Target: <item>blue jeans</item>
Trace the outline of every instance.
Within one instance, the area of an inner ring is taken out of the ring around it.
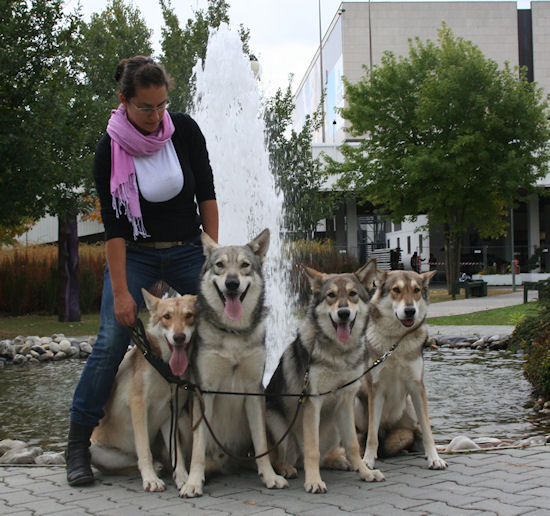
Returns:
[[[100,316],[100,328],[95,346],[85,365],[75,391],[70,412],[71,421],[81,425],[91,427],[96,426],[103,415],[103,409],[110,395],[116,373],[130,342],[130,332],[128,328],[119,324],[114,316],[114,300],[108,266],[106,266]],[[126,268],[128,288],[138,307],[138,312],[143,303],[141,288],[150,289],[158,280],[164,280],[181,294],[196,294],[199,274],[204,258],[200,236],[183,245],[165,249],[142,247],[129,243],[126,250]]]

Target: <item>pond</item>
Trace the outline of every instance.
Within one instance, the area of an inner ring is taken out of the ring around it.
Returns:
[[[466,435],[471,438],[482,437],[492,437],[515,440],[550,433],[550,418],[537,415],[525,406],[531,399],[531,387],[522,374],[522,356],[506,352],[477,351],[442,348],[434,351],[426,351],[425,380],[429,402],[430,417],[436,442],[443,444],[458,435]],[[84,362],[77,360],[16,367],[8,366],[0,370],[0,439],[8,438],[19,439],[48,450],[59,451],[64,449],[68,427],[68,411],[74,389]]]

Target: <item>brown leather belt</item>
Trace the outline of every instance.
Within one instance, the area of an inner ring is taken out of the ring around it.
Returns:
[[[181,241],[156,241],[154,242],[134,242],[134,244],[138,246],[149,247],[157,249],[166,249],[183,245],[187,242]]]

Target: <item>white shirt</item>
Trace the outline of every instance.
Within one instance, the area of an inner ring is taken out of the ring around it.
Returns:
[[[140,193],[148,202],[164,202],[178,195],[182,188],[184,183],[184,179],[183,172],[171,139],[159,151],[149,156],[132,156],[133,160]]]

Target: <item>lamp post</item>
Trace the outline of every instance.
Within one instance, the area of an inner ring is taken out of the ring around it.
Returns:
[[[320,70],[320,90],[321,106],[322,128],[322,143],[325,143],[325,120],[324,97],[324,82],[323,63],[322,38],[321,15],[321,0],[318,0],[318,14],[319,36],[319,48]]]

